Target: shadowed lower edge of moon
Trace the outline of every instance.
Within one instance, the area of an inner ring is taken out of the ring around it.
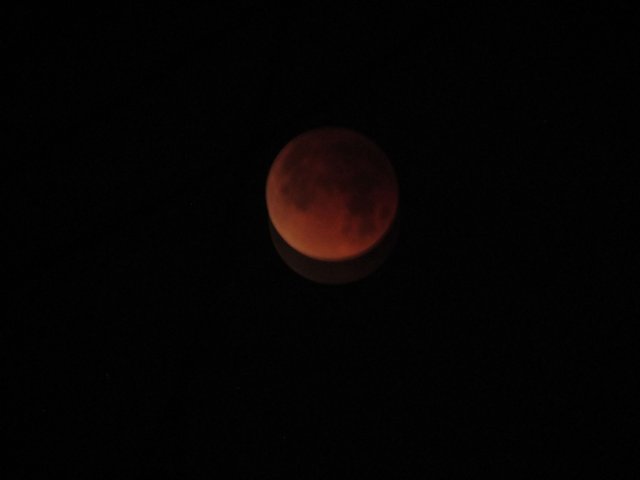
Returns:
[[[289,245],[277,231],[270,219],[268,221],[271,238],[280,257],[291,269],[303,277],[317,283],[338,285],[358,281],[368,276],[377,270],[384,262],[392,250],[396,242],[398,234],[397,219],[394,220],[385,234],[378,243],[361,256],[341,261],[330,261],[316,260],[301,253]]]

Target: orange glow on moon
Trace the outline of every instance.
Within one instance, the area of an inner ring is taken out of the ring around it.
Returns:
[[[274,161],[267,178],[266,191],[267,210],[273,226],[281,236],[292,248],[313,259],[327,261],[341,261],[361,256],[374,247],[386,234],[394,220],[398,205],[398,187],[395,173],[385,153],[373,142],[361,134],[345,128],[319,128],[304,133],[291,140],[279,153]]]

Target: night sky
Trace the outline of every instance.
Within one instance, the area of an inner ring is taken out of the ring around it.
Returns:
[[[254,7],[248,2],[216,2],[208,7],[59,10],[21,7],[6,16],[5,44],[11,88],[3,115],[8,126],[2,181],[8,312],[1,331],[9,404],[8,427],[19,432],[9,451],[10,478],[24,478],[33,469],[46,479],[59,472],[66,478],[170,477],[247,479],[476,478],[489,473],[521,475],[537,470],[569,477],[587,461],[607,465],[624,461],[624,450],[606,448],[599,431],[615,431],[632,416],[625,402],[632,380],[629,361],[615,370],[623,380],[613,379],[609,365],[632,349],[625,318],[639,313],[638,250],[623,243],[637,221],[637,181],[617,161],[628,157],[617,126],[630,106],[615,101],[616,80],[629,66],[609,52],[629,42],[630,32],[596,10],[464,9],[430,6],[421,11],[315,7]],[[297,275],[279,258],[270,237],[265,201],[265,179],[275,155],[296,134],[324,125],[352,128],[372,138],[389,156],[399,180],[398,240],[384,265],[364,280],[343,286],[317,285]],[[618,425],[606,406],[612,401],[625,420]]]

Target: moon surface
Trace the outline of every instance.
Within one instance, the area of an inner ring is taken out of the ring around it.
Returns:
[[[266,200],[269,217],[278,234],[295,250],[313,259],[324,261],[341,261],[355,258],[364,254],[374,247],[386,234],[393,222],[398,206],[398,185],[394,170],[385,153],[373,142],[362,134],[346,128],[325,127],[308,131],[294,138],[277,155],[269,172],[266,185]]]

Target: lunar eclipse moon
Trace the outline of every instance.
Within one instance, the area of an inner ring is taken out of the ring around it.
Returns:
[[[356,258],[366,254],[378,244],[389,230],[395,218],[398,205],[398,185],[394,170],[385,153],[372,141],[360,133],[344,128],[326,127],[307,131],[292,139],[277,155],[268,174],[266,185],[266,201],[269,217],[275,230],[290,247],[311,259],[327,262],[340,262]]]

